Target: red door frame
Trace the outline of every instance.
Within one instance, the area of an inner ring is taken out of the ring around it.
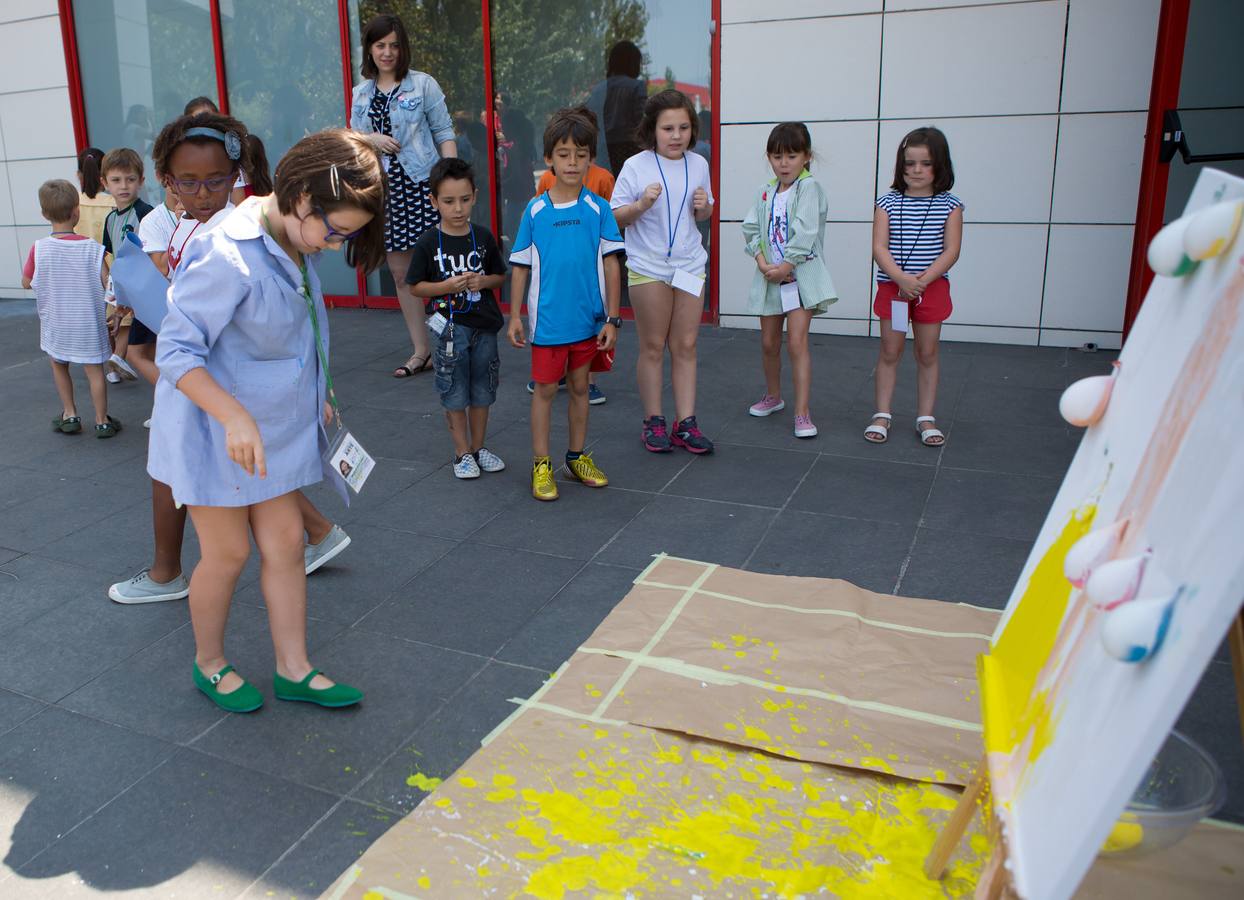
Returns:
[[[1161,0],[1139,190],[1137,210],[1123,329],[1124,341],[1138,313],[1153,276],[1148,267],[1146,256],[1149,243],[1162,226],[1166,201],[1169,164],[1159,160],[1164,111],[1177,108],[1191,0]]]
[[[89,139],[76,36],[73,0],[57,0],[75,142],[79,152],[88,145]],[[711,0],[710,80],[711,136],[710,178],[714,196],[720,200],[720,111],[721,0]],[[495,113],[491,99],[494,92],[490,0],[480,0],[485,84],[489,159],[493,161],[491,220],[493,233],[499,232],[499,181],[496,165]],[[349,0],[337,0],[345,122],[349,121],[353,82],[352,48],[350,39]],[[227,113],[229,108],[220,0],[209,0],[218,102],[221,111]],[[709,271],[710,277],[709,304],[702,321],[717,324],[719,315],[719,213],[715,208],[710,223]],[[357,295],[328,295],[325,300],[332,306],[396,309],[397,297],[368,295],[366,276],[359,270]],[[1163,0],[1163,17],[1169,6],[1183,6],[1182,28],[1186,29],[1187,7],[1190,0]],[[1175,92],[1177,96],[1179,62],[1175,63]],[[1181,29],[1178,47],[1181,60],[1183,42]],[[633,318],[631,310],[623,310],[624,317]],[[1157,205],[1160,228],[1162,202]],[[1164,201],[1165,178],[1160,183]],[[1138,211],[1138,237],[1141,218]],[[1150,160],[1146,149],[1146,166]],[[1145,195],[1142,189],[1142,210]]]

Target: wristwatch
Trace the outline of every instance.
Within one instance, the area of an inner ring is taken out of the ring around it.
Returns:
[[[624,320],[619,316],[608,316],[605,320],[607,324],[611,324],[616,328],[621,329]]]

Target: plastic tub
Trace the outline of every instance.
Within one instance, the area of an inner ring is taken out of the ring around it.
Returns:
[[[1171,845],[1183,838],[1197,822],[1217,811],[1226,800],[1225,780],[1217,764],[1200,746],[1181,733],[1172,731],[1146,773],[1100,852],[1104,857],[1121,858],[1140,856]]]

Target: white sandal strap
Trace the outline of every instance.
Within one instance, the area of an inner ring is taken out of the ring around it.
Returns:
[[[888,413],[877,412],[872,415],[872,419],[883,418],[887,420],[887,421],[892,420],[892,415]]]
[[[932,416],[920,416],[915,419],[917,425],[923,422],[931,422],[936,421],[936,417]]]

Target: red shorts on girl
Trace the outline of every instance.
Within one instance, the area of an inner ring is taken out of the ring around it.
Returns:
[[[560,381],[569,372],[589,364],[591,372],[601,372],[610,371],[613,363],[614,351],[600,351],[597,345],[597,338],[594,336],[575,343],[560,345],[532,345],[532,364],[531,368],[532,380],[537,383],[554,384]]]
[[[951,315],[953,308],[947,278],[943,276],[927,286],[917,303],[909,303],[909,320],[918,323],[939,323],[944,321]],[[898,299],[898,285],[893,282],[880,282],[878,287],[873,310],[878,319],[891,319],[891,303]]]

